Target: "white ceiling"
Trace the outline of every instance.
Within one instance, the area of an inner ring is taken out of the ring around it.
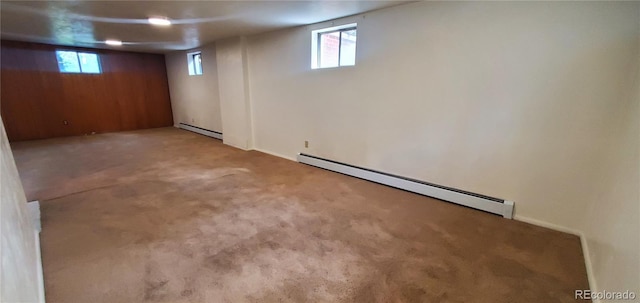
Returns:
[[[222,38],[264,32],[286,27],[315,23],[404,3],[408,1],[212,1],[8,1],[2,0],[0,4],[0,31],[2,39],[102,48],[114,48],[104,44],[104,39],[119,39],[125,44],[118,49],[152,52],[163,52],[193,48]],[[151,26],[147,23],[147,19],[154,16],[163,16],[172,20],[173,25],[166,27]]]

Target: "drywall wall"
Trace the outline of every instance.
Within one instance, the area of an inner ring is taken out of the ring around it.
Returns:
[[[184,51],[178,51],[167,54],[165,56],[173,114],[173,121],[176,126],[180,123],[184,123],[210,130],[222,132],[222,125],[218,87],[218,71],[216,60],[216,48],[215,44],[209,44],[200,48]],[[196,51],[201,51],[203,74],[190,76],[188,72],[187,54]]]
[[[242,37],[223,40],[216,43],[217,50],[216,51],[218,66],[218,70],[219,92],[222,116],[223,134],[223,143],[246,150],[252,148],[253,144],[251,116],[251,109],[248,72],[247,49],[246,39]]]
[[[639,3],[619,2],[418,2],[320,24],[279,31],[248,37],[249,72],[255,148],[292,158],[300,152],[475,192],[516,201],[516,216],[521,219],[530,218],[572,231],[580,230],[583,226],[588,206],[599,192],[595,185],[603,168],[599,163],[606,156],[609,136],[633,84],[629,81],[637,51]],[[317,70],[310,70],[311,30],[351,22],[358,22],[357,66]],[[309,140],[310,148],[304,149],[304,140]]]
[[[640,230],[640,119],[640,74],[636,74],[636,95],[625,104],[621,101],[617,112],[618,121],[612,125],[608,147],[609,151],[604,161],[605,165],[598,184],[599,193],[589,209],[588,215],[584,228],[584,235],[587,240],[595,285],[598,290],[619,291],[634,290],[636,295],[640,297],[640,238],[638,234]],[[640,51],[636,60],[637,72],[640,73],[640,67],[637,62],[640,58]],[[638,20],[640,28],[640,17]]]
[[[0,148],[1,157],[0,186],[0,223],[1,239],[0,254],[1,258],[0,275],[0,302],[40,302],[39,293],[38,264],[38,254],[36,246],[36,233],[34,221],[30,218],[25,196],[8,141],[3,123],[0,118],[0,133],[1,137]]]

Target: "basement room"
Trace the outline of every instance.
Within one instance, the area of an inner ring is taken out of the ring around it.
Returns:
[[[640,2],[426,1],[239,1],[0,1],[0,106],[1,112],[0,303],[215,302],[638,302],[640,294]]]

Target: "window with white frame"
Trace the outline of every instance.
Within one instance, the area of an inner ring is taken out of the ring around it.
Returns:
[[[56,50],[56,55],[58,63],[59,71],[63,73],[77,73],[100,74],[101,70],[100,62],[98,54],[94,53],[70,51],[64,50]]]
[[[189,75],[202,75],[203,73],[201,52],[197,51],[199,52],[192,52],[187,54],[188,66]]]
[[[312,31],[312,59],[311,66],[313,69],[322,68],[327,68],[345,66],[351,66],[355,65],[356,53],[357,23],[343,25],[321,29]]]

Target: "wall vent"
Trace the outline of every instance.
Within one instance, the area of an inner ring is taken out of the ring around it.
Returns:
[[[182,129],[188,130],[193,132],[207,136],[221,140],[223,139],[223,135],[222,133],[198,127],[183,123],[179,123],[179,127]]]
[[[512,219],[514,206],[514,202],[457,189],[399,176],[325,159],[305,154],[298,154],[297,158],[298,162],[332,171],[366,180],[400,189],[450,202],[502,216],[505,218]]]

